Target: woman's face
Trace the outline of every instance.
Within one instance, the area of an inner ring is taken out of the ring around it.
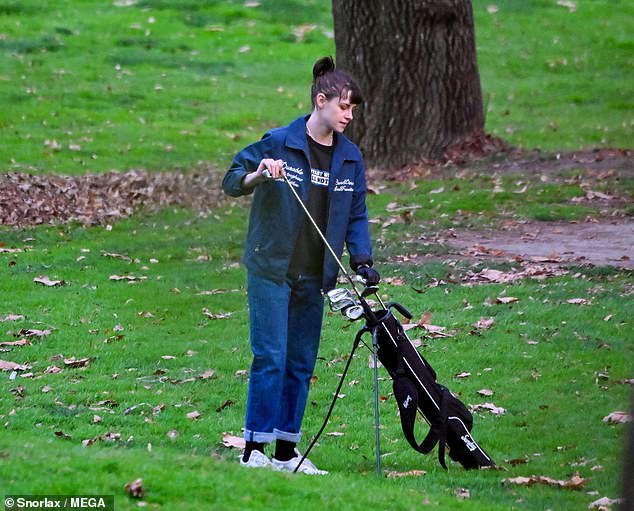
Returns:
[[[343,133],[348,124],[353,118],[353,110],[357,105],[351,103],[350,99],[351,93],[350,92],[344,97],[336,97],[328,100],[324,94],[320,93],[317,96],[317,112],[321,121],[326,127],[339,133]]]

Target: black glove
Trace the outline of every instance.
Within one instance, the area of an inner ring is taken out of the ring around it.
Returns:
[[[376,270],[369,266],[365,265],[359,265],[356,270],[356,274],[362,277],[365,281],[367,286],[373,286],[379,283],[380,279],[380,274]]]

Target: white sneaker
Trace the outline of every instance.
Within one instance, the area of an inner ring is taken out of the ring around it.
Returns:
[[[240,465],[251,468],[273,468],[273,465],[271,461],[266,455],[259,451],[255,450],[250,453],[249,460],[245,462],[242,455],[240,455]]]
[[[294,472],[301,460],[302,456],[299,451],[295,449],[296,456],[290,460],[286,461],[280,461],[274,458],[272,460],[272,464],[276,469],[290,472]],[[324,475],[328,474],[328,471],[317,469],[313,463],[307,458],[301,463],[297,472],[309,475]]]

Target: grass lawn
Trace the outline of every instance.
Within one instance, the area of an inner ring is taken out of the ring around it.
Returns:
[[[381,372],[381,450],[384,473],[423,470],[425,475],[376,478],[374,463],[372,372],[365,347],[358,352],[335,412],[311,459],[331,473],[326,477],[297,477],[269,471],[246,471],[237,464],[238,451],[222,444],[223,433],[241,436],[250,361],[244,267],[240,264],[248,213],[248,201],[232,201],[203,213],[170,209],[102,226],[66,225],[19,229],[0,228],[0,360],[29,366],[20,372],[0,371],[0,494],[114,494],[117,510],[364,509],[582,510],[599,497],[618,498],[625,425],[603,422],[611,412],[628,410],[632,388],[634,278],[631,272],[590,266],[569,267],[562,276],[503,284],[469,285],[468,277],[486,267],[510,272],[520,264],[450,260],[445,247],[426,241],[450,228],[497,227],[509,221],[577,221],[604,215],[597,203],[578,202],[588,188],[623,199],[620,216],[630,214],[634,182],[627,173],[605,180],[581,166],[550,175],[492,175],[488,169],[389,186],[368,199],[377,264],[384,278],[382,292],[451,334],[438,338],[417,327],[409,331],[444,383],[468,405],[491,403],[506,410],[498,416],[481,409],[474,413],[474,436],[504,470],[466,471],[454,463],[444,472],[433,455],[424,457],[411,450],[403,437],[389,378]],[[0,161],[5,171],[76,174],[137,168],[188,170],[202,161],[224,169],[235,151],[260,136],[267,127],[283,124],[307,110],[310,69],[317,56],[334,53],[330,2],[280,0],[207,2],[158,0],[70,1],[0,0]],[[632,147],[632,7],[628,1],[576,2],[576,10],[547,1],[473,1],[488,129],[521,146],[549,151],[611,146]],[[320,427],[358,326],[328,312],[304,426],[303,449]],[[585,481],[581,489],[516,485],[504,480],[533,474],[568,482],[576,473]],[[123,486],[141,477],[146,496],[129,498]],[[43,277],[64,284],[50,287],[33,281]],[[430,254],[435,256],[418,262],[400,256]],[[492,326],[488,330],[473,326],[484,317]]]
[[[596,499],[585,492],[617,496],[624,426],[602,422],[612,411],[627,410],[631,376],[633,279],[630,273],[585,267],[558,278],[520,281],[510,285],[465,286],[461,280],[474,266],[433,263],[407,266],[380,261],[384,277],[401,276],[405,285],[383,285],[383,292],[409,307],[417,318],[429,311],[432,324],[446,327],[453,337],[431,338],[418,328],[411,331],[443,381],[468,404],[491,402],[507,411],[499,417],[484,411],[476,412],[474,435],[506,471],[465,472],[455,463],[444,473],[433,456],[422,457],[410,449],[403,439],[389,380],[381,381],[382,449],[384,471],[426,470],[425,476],[378,480],[374,474],[372,384],[367,350],[359,351],[338,407],[312,458],[333,472],[328,478],[292,477],[270,472],[244,473],[236,463],[237,451],[221,446],[222,433],[241,434],[250,361],[244,271],[239,262],[247,210],[232,205],[205,218],[186,211],[169,211],[119,222],[110,229],[72,225],[3,232],[4,253],[0,255],[6,278],[0,279],[0,332],[5,343],[27,338],[30,345],[5,347],[1,359],[30,365],[31,377],[3,378],[0,417],[5,433],[0,438],[0,478],[5,492],[65,494],[99,493],[116,495],[117,509],[137,508],[123,493],[124,484],[142,477],[149,507],[176,509],[273,509],[339,507],[358,510],[374,504],[386,509],[413,509],[425,502],[432,508],[507,509],[579,508]],[[305,425],[308,440],[319,428],[357,326],[328,313]],[[502,479],[540,474],[567,481],[575,472],[588,479],[583,491],[502,485]],[[62,286],[45,287],[32,280],[43,276],[66,283]],[[473,326],[481,318],[494,318],[493,329],[480,331]],[[468,502],[459,502],[454,493],[459,487],[471,490]],[[501,295],[519,299],[512,304],[495,304]],[[85,368],[72,368],[72,360],[89,359]],[[494,391],[491,398],[476,394],[484,388]],[[51,331],[40,338],[27,330]],[[137,280],[111,280],[110,276],[126,276]],[[433,284],[435,277],[446,279],[439,285]]]
[[[5,170],[72,173],[118,169],[188,169],[201,160],[225,168],[235,152],[270,127],[285,124],[310,108],[309,91],[312,64],[319,56],[335,53],[329,0],[264,0],[257,5],[239,0],[210,2],[165,0],[113,1],[1,0],[0,5],[0,128],[4,137],[0,150],[0,164]],[[631,147],[633,123],[634,41],[631,30],[634,8],[628,0],[597,0],[577,3],[574,11],[547,0],[502,0],[496,3],[474,0],[478,58],[487,115],[487,129],[519,146],[554,151],[594,147]]]

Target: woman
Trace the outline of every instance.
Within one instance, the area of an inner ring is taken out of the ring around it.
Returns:
[[[324,57],[314,64],[311,93],[312,111],[309,116],[299,118],[287,126],[268,131],[261,140],[247,147],[237,154],[223,180],[223,189],[228,195],[237,196],[254,193],[251,209],[244,259],[248,272],[248,296],[250,312],[250,338],[253,355],[249,384],[245,431],[246,448],[239,463],[248,467],[270,467],[293,472],[302,458],[296,446],[301,436],[300,430],[319,345],[324,303],[323,293],[334,288],[339,268],[285,182],[275,179],[286,175],[337,254],[341,254],[345,243],[349,251],[351,267],[370,284],[378,283],[379,275],[372,267],[372,253],[365,200],[366,188],[364,165],[359,149],[342,134],[353,117],[353,109],[362,102],[360,88],[349,74],[336,68],[332,58]],[[326,474],[306,458],[297,471],[309,474]],[[272,461],[265,453],[265,445],[275,440],[275,449]]]

